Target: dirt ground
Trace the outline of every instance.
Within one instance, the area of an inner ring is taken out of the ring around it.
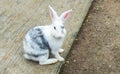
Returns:
[[[89,12],[83,25],[80,31],[77,36],[75,41],[69,54],[64,65],[62,66],[60,74],[120,74],[120,0],[95,0],[93,3],[92,7],[91,7]]]

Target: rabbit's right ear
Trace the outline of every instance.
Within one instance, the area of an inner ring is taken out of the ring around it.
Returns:
[[[53,23],[54,20],[58,18],[58,16],[55,10],[49,5],[49,10],[52,21]]]
[[[73,10],[71,9],[67,11],[63,13],[62,13],[60,17],[63,22],[65,22],[65,20],[69,17],[70,13],[70,12]]]

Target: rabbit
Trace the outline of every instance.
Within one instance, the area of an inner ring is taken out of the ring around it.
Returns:
[[[36,61],[38,61],[40,65],[44,65],[51,64],[55,63],[59,61],[64,61],[64,58],[60,56],[59,52],[60,53],[64,51],[65,50],[61,49],[61,48],[65,37],[67,33],[64,27],[64,24],[66,20],[69,16],[71,11],[72,11],[72,9],[65,12],[61,14],[61,16],[59,17],[54,9],[49,5],[49,10],[52,21],[52,24],[44,26],[37,26],[29,30],[25,36],[25,38],[23,40],[23,47],[24,55],[25,59]],[[49,58],[49,53],[52,53],[54,56],[54,58]]]

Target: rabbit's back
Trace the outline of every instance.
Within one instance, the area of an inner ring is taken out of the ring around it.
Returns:
[[[26,36],[25,37],[24,43],[26,43],[28,47],[29,48],[28,53],[32,55],[39,55],[47,53],[50,49],[51,51],[51,49],[48,42],[45,38],[43,32],[43,28],[37,27],[39,28],[34,28],[29,31],[28,32]],[[26,49],[25,51],[27,52]],[[30,51],[31,51],[31,52],[30,53]]]

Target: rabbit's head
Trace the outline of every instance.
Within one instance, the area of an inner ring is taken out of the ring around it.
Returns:
[[[60,17],[59,17],[54,9],[49,5],[49,10],[52,21],[52,24],[50,25],[51,27],[51,33],[54,38],[59,39],[64,38],[66,34],[66,31],[64,27],[64,23],[69,16],[71,11],[72,11],[72,9],[65,12],[60,15]]]

